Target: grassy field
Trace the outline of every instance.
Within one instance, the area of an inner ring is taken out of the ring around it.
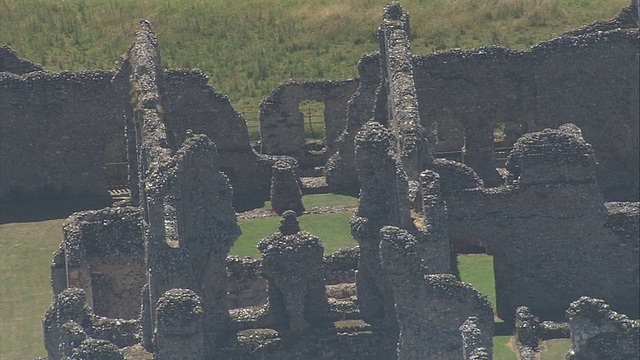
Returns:
[[[0,44],[8,44],[23,57],[42,64],[49,70],[112,69],[117,58],[129,48],[138,19],[145,18],[152,22],[160,41],[164,67],[199,68],[211,77],[209,84],[231,98],[235,106],[254,124],[257,117],[259,101],[270,93],[276,85],[288,79],[339,79],[357,76],[356,64],[361,54],[377,50],[378,44],[375,35],[386,0],[324,0],[320,1],[282,0],[269,2],[261,0],[227,1],[219,0],[70,0],[62,1],[40,0],[0,0],[1,23]],[[493,44],[522,49],[589,22],[610,19],[630,0],[407,0],[400,2],[411,15],[411,39],[413,52],[418,54],[455,48],[469,48]]]
[[[334,213],[332,214],[310,214],[299,217],[299,221],[301,229],[317,236],[321,239],[325,250],[325,254],[334,252],[341,248],[348,247],[352,247],[358,244],[351,237],[349,229],[349,221],[350,215],[343,213]],[[276,231],[278,227],[279,217],[268,217],[270,218],[250,219],[243,219],[239,220],[240,225],[243,233],[235,243],[230,252],[230,255],[257,257],[262,257],[256,246],[257,241],[270,235]]]
[[[2,250],[0,254],[0,359],[7,360],[21,360],[46,355],[42,340],[42,330],[41,319],[52,300],[49,270],[53,253],[62,239],[62,233],[61,228],[63,220],[57,220],[4,224],[0,225],[0,246]]]

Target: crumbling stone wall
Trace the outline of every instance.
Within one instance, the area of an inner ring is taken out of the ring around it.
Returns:
[[[288,210],[292,210],[298,215],[302,214],[305,209],[302,200],[302,194],[300,178],[298,174],[297,160],[289,161],[277,160],[272,167],[272,172],[270,192],[270,196],[272,208],[276,213],[281,215]]]
[[[288,210],[283,213],[277,232],[259,242],[258,247],[263,256],[262,275],[268,280],[268,288],[267,317],[273,317],[274,328],[295,334],[299,334],[312,327],[318,328],[329,324],[329,306],[323,278],[322,263],[324,249],[319,238],[301,230],[294,211]]]
[[[49,359],[60,359],[66,357],[74,359],[123,359],[122,355],[118,349],[135,344],[140,340],[137,334],[138,324],[137,320],[109,319],[95,315],[87,302],[86,293],[81,289],[69,288],[56,295],[43,320],[44,340]],[[101,354],[106,356],[102,357],[96,356]]]
[[[525,306],[521,306],[516,309],[515,316],[516,345],[518,348],[518,353],[523,360],[535,360],[537,357],[539,339],[538,332],[538,322],[531,312],[529,308]]]
[[[388,126],[392,129],[397,141],[397,153],[410,180],[417,180],[420,172],[429,166],[432,162],[431,151],[435,143],[431,130],[432,126],[430,119],[421,120],[418,107],[418,100],[415,89],[412,56],[409,47],[409,14],[401,8],[399,2],[392,2],[385,9],[378,36],[380,41],[381,67],[383,79],[382,85],[387,94],[388,112]]]
[[[291,286],[291,279],[306,278],[313,284],[314,302],[288,301],[288,312],[280,313],[288,326],[277,327],[275,321],[264,321],[264,308],[235,309],[228,315],[226,254],[239,233],[228,179],[222,172],[216,145],[205,135],[198,135],[180,124],[180,110],[176,110],[165,120],[165,88],[172,80],[161,67],[156,38],[148,22],[142,21],[131,50],[123,60],[112,86],[131,95],[132,105],[125,108],[129,163],[142,218],[144,232],[146,283],[142,290],[141,325],[143,344],[160,358],[188,345],[188,356],[231,359],[393,359],[431,353],[478,359],[490,357],[490,348],[493,320],[491,306],[473,288],[446,274],[422,276],[435,261],[420,256],[420,235],[435,242],[433,249],[447,251],[448,233],[460,238],[481,237],[495,257],[499,315],[509,321],[515,305],[528,305],[540,316],[553,316],[568,297],[581,292],[605,294],[617,308],[638,308],[638,203],[605,203],[598,193],[593,151],[574,125],[527,135],[517,142],[507,165],[507,185],[486,189],[475,171],[461,164],[435,160],[427,172],[412,154],[419,142],[429,148],[428,132],[419,131],[410,76],[402,70],[410,54],[403,33],[409,30],[405,12],[395,3],[384,11],[389,33],[383,35],[383,51],[399,45],[399,59],[380,56],[388,84],[375,87],[373,109],[358,108],[369,103],[373,81],[349,105],[360,112],[352,121],[371,120],[355,138],[354,158],[362,188],[358,209],[352,220],[352,233],[361,245],[357,280],[360,314],[352,299],[327,301],[321,278],[318,241],[307,235],[292,245],[274,238],[264,246],[267,274],[294,299],[302,296],[306,288]],[[75,290],[61,290],[44,322],[47,347],[70,352],[105,350],[117,358],[117,349],[138,336],[136,322],[104,319],[96,325],[83,292]],[[66,250],[56,253],[52,270],[54,289],[60,288],[67,263]],[[200,73],[175,71],[176,78],[193,76],[193,82],[179,80],[175,86],[205,90]],[[397,113],[409,114],[407,130],[393,121],[385,107],[388,99]],[[314,314],[307,314],[307,304],[324,321],[335,321],[335,327],[315,326]],[[260,171],[268,173],[276,158],[258,157]],[[308,268],[299,260],[308,251],[315,255]],[[68,238],[81,239],[75,229],[85,225],[75,222]],[[417,177],[410,181],[403,167],[405,161]],[[449,208],[448,224],[444,224],[443,195]],[[410,91],[408,103],[397,97],[401,91]],[[292,232],[289,220],[279,233]],[[79,278],[91,280],[85,269]],[[297,259],[280,265],[281,258]],[[297,332],[299,336],[287,336],[286,330]],[[483,137],[475,143],[483,150]],[[463,322],[462,338],[457,330]],[[114,340],[113,346],[100,339]],[[425,332],[420,326],[432,324]],[[388,261],[400,258],[411,261]]]
[[[0,175],[0,201],[37,197],[45,198],[83,196],[107,196],[104,165],[108,162],[121,162],[125,161],[122,112],[127,105],[117,96],[111,83],[113,72],[98,70],[94,71],[51,73],[39,71],[18,75],[0,71],[0,110],[2,121],[0,161],[2,168]],[[113,153],[106,152],[113,142],[120,142],[120,151]]]
[[[288,81],[280,85],[266,98],[261,102],[259,119],[260,123],[261,153],[275,155],[288,155],[298,160],[302,166],[306,166],[308,156],[305,152],[305,136],[304,125],[305,119],[299,109],[299,105],[302,100],[312,100],[324,103],[325,138],[327,148],[325,156],[330,156],[335,152],[334,145],[340,133],[344,129],[346,121],[347,102],[355,92],[359,81],[352,79],[338,81]]]
[[[461,325],[460,330],[463,341],[463,360],[488,360],[492,358],[490,353],[487,351],[487,347],[492,346],[492,343],[486,343],[486,338],[478,326],[478,319],[474,317],[470,317]]]
[[[143,325],[156,324],[155,304],[166,291],[175,288],[190,288],[203,299],[205,353],[212,354],[231,340],[230,318],[227,310],[225,257],[240,232],[232,202],[232,193],[228,179],[220,170],[217,149],[206,135],[195,135],[188,131],[181,146],[176,144],[164,123],[161,100],[162,74],[157,41],[149,23],[143,20],[140,24],[134,43],[129,53],[130,75],[137,140],[136,153],[141,204],[146,229],[145,234],[146,261],[148,284],[148,302],[147,313],[143,313]],[[145,344],[149,346],[150,340],[146,339]]]
[[[542,318],[560,318],[564,310],[573,299],[585,295],[602,297],[616,308],[633,315],[637,314],[639,280],[638,275],[638,203],[604,203],[596,182],[596,161],[593,149],[580,135],[578,128],[568,125],[559,129],[527,134],[516,143],[507,164],[511,179],[505,186],[492,189],[480,187],[464,189],[446,196],[449,234],[455,243],[460,239],[482,239],[494,261],[498,315],[504,319],[512,319],[516,308],[523,305]],[[449,180],[441,172],[443,184]]]
[[[615,360],[632,359],[638,356],[640,348],[640,323],[636,320],[631,320],[626,316],[611,310],[603,300],[586,297],[582,297],[571,303],[566,312],[566,316],[571,326],[571,334],[572,348],[567,355],[567,359],[578,360],[610,359]]]
[[[187,289],[171,289],[164,293],[162,297],[158,300],[156,312],[157,314],[155,327],[157,334],[156,340],[157,350],[154,359],[159,360],[204,360],[204,346],[203,325],[204,311],[200,299],[196,293]]]
[[[144,245],[142,239],[143,232],[141,215],[138,209],[130,207],[106,208],[101,210],[78,212],[69,217],[63,226],[64,239],[59,248],[52,264],[52,284],[55,295],[67,288],[82,288],[86,293],[89,306],[99,315],[111,318],[134,319],[139,316],[140,290],[146,280],[144,262]]]
[[[331,190],[337,193],[344,193],[357,195],[359,191],[359,184],[356,171],[354,139],[361,126],[373,118],[376,99],[376,91],[379,87],[381,78],[379,53],[364,54],[358,62],[359,81],[358,88],[347,104],[346,125],[336,142],[336,151],[328,160],[325,167],[326,180]]]
[[[245,258],[230,256],[227,258],[228,290],[227,301],[230,309],[242,308],[252,306],[257,306],[265,304],[267,299],[267,282],[260,274],[263,259]],[[345,283],[355,283],[355,272],[358,266],[359,250],[356,246],[356,248],[346,248],[324,256],[322,265],[324,285],[335,285]]]
[[[463,352],[463,345],[459,337],[459,329],[469,317],[475,317],[486,351],[491,355],[494,320],[493,310],[486,296],[482,295],[469,285],[457,281],[453,275],[440,274],[423,276],[417,241],[413,235],[397,227],[386,226],[381,230],[380,257],[382,267],[392,289],[399,328],[398,359],[436,358],[441,359],[460,359]]]
[[[586,141],[592,144],[599,157],[598,181],[607,198],[614,199],[637,200],[639,151],[638,122],[639,72],[638,33],[637,29],[613,29],[603,32],[586,32],[575,35],[569,34],[539,44],[526,51],[515,51],[493,46],[464,51],[458,50],[414,57],[415,81],[421,119],[430,119],[438,123],[460,122],[464,125],[465,153],[465,163],[475,169],[487,186],[494,186],[503,182],[493,167],[493,129],[500,123],[505,123],[507,142],[513,142],[526,132],[541,130],[546,127],[556,127],[565,122],[575,123],[583,130]]]
[[[415,119],[419,118],[429,148],[435,146],[441,151],[464,150],[464,162],[475,169],[488,187],[502,184],[503,180],[494,166],[494,128],[504,123],[505,146],[512,144],[525,133],[558,126],[565,122],[573,122],[583,129],[586,140],[593,145],[600,158],[597,171],[600,188],[609,200],[638,200],[639,172],[638,98],[640,94],[637,17],[628,7],[617,18],[605,24],[597,24],[537,45],[526,51],[516,51],[495,46],[466,50],[458,50],[410,57],[412,71],[419,112]],[[338,151],[327,163],[327,180],[333,191],[347,192],[356,187],[356,174],[350,169],[353,137],[363,123],[381,114],[388,119],[394,119],[385,111],[389,96],[386,86],[394,86],[394,81],[381,87],[379,78],[359,66],[361,84],[349,105],[347,126],[338,145]],[[381,74],[385,76],[386,48],[397,50],[400,42],[386,42],[382,36],[381,57]],[[373,55],[361,59],[361,65],[371,63]],[[434,128],[438,131],[439,145],[432,137]],[[375,119],[386,125],[386,119]]]
[[[186,137],[186,132],[189,128],[193,133],[206,135],[215,143],[219,156],[220,168],[230,180],[234,190],[234,200],[237,205],[248,202],[269,199],[270,169],[262,165],[260,156],[250,147],[250,140],[246,120],[232,106],[229,98],[207,85],[208,77],[199,70],[169,69],[164,72],[162,92],[164,111],[164,119],[167,129],[167,134],[175,139],[176,144],[182,143]]]
[[[134,165],[130,174],[133,199],[137,199],[138,183],[134,158],[127,159],[126,154],[134,152],[137,134],[134,127],[128,78],[130,74],[128,53],[124,55],[115,71],[94,71],[53,73],[36,71],[42,68],[19,59],[11,49],[5,46],[0,51],[0,109],[3,114],[2,132],[0,138],[3,150],[0,157],[3,167],[0,177],[0,201],[33,197],[43,198],[61,196],[107,196],[108,176],[114,177],[112,167],[105,168],[105,164],[123,163],[128,161]],[[235,204],[241,206],[268,199],[272,160],[260,156],[251,148],[245,119],[233,109],[228,98],[207,85],[208,78],[198,70],[168,70],[159,72],[161,78],[157,81],[163,84],[159,90],[164,104],[163,111],[168,139],[175,149],[185,138],[187,129],[207,135],[216,142],[222,155],[221,168],[230,178],[235,190]]]
[[[358,268],[356,275],[357,294],[363,319],[372,324],[396,325],[394,303],[390,286],[380,266],[379,250],[380,240],[379,230],[386,225],[392,225],[407,229],[411,224],[409,204],[407,178],[400,164],[394,156],[394,139],[389,130],[377,123],[366,123],[356,137],[356,161],[361,190],[357,210],[350,222],[352,235],[359,245],[360,253]]]

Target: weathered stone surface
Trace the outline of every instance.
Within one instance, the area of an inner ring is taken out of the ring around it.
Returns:
[[[615,360],[632,359],[637,356],[640,349],[640,323],[614,311],[610,310],[608,305],[603,300],[586,297],[582,297],[572,303],[565,313],[571,327],[572,348],[566,358],[574,360],[581,360],[610,359]]]
[[[427,355],[440,359],[460,359],[463,352],[463,343],[459,340],[460,328],[469,317],[475,317],[480,334],[480,340],[488,354],[492,353],[492,338],[494,330],[492,307],[486,297],[475,290],[471,285],[457,281],[452,275],[422,275],[418,245],[414,236],[404,230],[391,226],[387,226],[381,229],[380,257],[383,269],[392,289],[399,328],[398,359],[417,359]]]
[[[609,23],[596,24],[521,52],[492,47],[414,57],[409,50],[409,16],[396,2],[387,6],[380,30],[381,52],[361,58],[358,80],[284,83],[263,104],[265,140],[270,128],[291,133],[291,144],[263,143],[264,147],[285,145],[308,166],[316,166],[334,151],[327,165],[327,184],[336,191],[361,194],[350,228],[360,247],[324,257],[320,240],[300,230],[295,215],[299,205],[300,180],[288,168],[284,189],[292,192],[294,212],[284,212],[279,231],[261,243],[262,260],[226,259],[226,254],[240,232],[234,207],[246,195],[256,204],[266,200],[273,168],[292,163],[291,157],[256,154],[249,144],[245,121],[231,106],[228,98],[207,85],[207,77],[198,70],[163,70],[156,37],[147,21],[141,22],[133,44],[114,71],[46,74],[5,48],[0,51],[0,92],[3,121],[0,190],[0,198],[54,194],[104,194],[107,185],[102,162],[127,162],[133,208],[117,207],[74,214],[65,224],[65,241],[55,253],[51,270],[55,298],[43,322],[49,358],[123,358],[120,349],[138,342],[159,358],[254,359],[382,359],[413,358],[490,359],[494,316],[487,299],[446,272],[454,271],[449,240],[473,242],[494,255],[499,316],[512,321],[515,307],[525,305],[542,318],[556,317],[568,302],[583,295],[598,296],[637,318],[638,302],[638,203],[605,203],[599,189],[610,199],[637,199],[637,38],[633,12],[626,11]],[[573,355],[588,358],[624,358],[637,353],[637,324],[609,314],[596,326],[599,334],[592,336],[593,316],[583,323],[591,300],[569,312],[577,346]],[[306,96],[325,102],[327,154],[306,156],[313,144],[300,143],[298,102]],[[521,343],[533,344],[534,339],[566,333],[566,325],[544,321],[533,326],[529,315],[519,312]],[[506,145],[516,143],[506,168],[498,174],[492,161],[496,120],[504,123]],[[430,158],[436,143],[433,131],[445,130],[449,147],[465,145],[464,164]],[[41,138],[39,153],[24,138]],[[37,164],[34,168],[27,166],[5,168],[4,164]],[[531,134],[520,136],[547,126],[560,127]],[[228,290],[227,281],[243,283]],[[270,282],[262,281],[256,281],[260,271]],[[327,283],[333,297],[327,300]]]
[[[322,264],[324,249],[319,238],[300,230],[295,212],[289,210],[284,212],[280,222],[278,232],[260,241],[258,247],[263,256],[262,273],[268,282],[268,290],[267,317],[273,321],[276,329],[294,334],[300,333],[311,327],[320,327],[327,324],[329,317],[329,309],[323,277]]]
[[[155,360],[171,360],[188,359],[198,360],[204,358],[204,331],[203,326],[204,312],[200,298],[195,292],[187,289],[171,289],[164,293],[158,301],[156,309],[156,343]]]
[[[109,319],[95,315],[87,302],[87,295],[82,289],[74,288],[69,288],[56,295],[43,320],[44,340],[49,359],[59,359],[65,356],[76,359],[103,359],[99,356],[105,354],[105,359],[123,359],[122,354],[118,351],[119,347],[130,346],[140,341],[137,331],[139,324],[136,320]]]
[[[598,296],[633,316],[638,313],[638,203],[605,203],[596,182],[596,160],[593,149],[579,135],[575,128],[568,126],[560,130],[547,130],[526,135],[517,142],[506,165],[513,173],[506,186],[490,189],[484,188],[462,189],[445,196],[449,234],[453,243],[464,243],[472,240],[494,256],[498,316],[504,319],[513,319],[516,307],[526,306],[543,319],[560,319],[569,303],[582,295]]]

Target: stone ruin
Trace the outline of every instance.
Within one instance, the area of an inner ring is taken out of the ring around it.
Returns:
[[[626,359],[638,350],[638,323],[607,308],[638,317],[638,252],[640,207],[638,203],[606,200],[638,200],[638,36],[636,3],[611,21],[594,24],[521,52],[495,47],[413,56],[409,49],[409,15],[395,2],[386,7],[379,33],[380,53],[364,55],[359,64],[360,77],[355,80],[282,84],[261,106],[261,155],[250,147],[246,123],[225,97],[206,85],[207,78],[198,70],[166,70],[161,67],[158,43],[149,23],[142,20],[133,44],[113,71],[47,73],[5,47],[0,48],[0,105],[3,111],[1,197],[7,199],[54,193],[65,195],[106,195],[106,164],[126,162],[131,199],[128,204],[73,214],[64,225],[64,241],[54,256],[51,271],[54,300],[43,322],[49,359],[123,359],[137,346],[158,359],[491,359],[494,311],[485,296],[456,278],[455,247],[473,245],[494,255],[498,316],[515,324],[522,359],[535,354],[538,341],[546,336],[571,334],[573,359]],[[299,229],[295,215],[302,213],[300,172],[319,161],[306,153],[297,104],[305,97],[324,102],[328,153],[325,168],[327,182],[335,192],[360,192],[358,207],[351,220],[351,232],[360,247],[324,257],[320,239]],[[240,233],[234,206],[270,198],[282,219],[278,232],[260,242],[261,260],[227,258],[228,251]],[[493,132],[496,122],[504,122],[506,142],[514,144],[503,170],[495,170]],[[355,296],[330,297],[327,290],[334,284],[355,282]],[[462,145],[465,163],[437,158],[438,151]],[[560,320],[566,312],[569,326],[535,319]],[[299,140],[283,145],[274,140],[280,137]]]

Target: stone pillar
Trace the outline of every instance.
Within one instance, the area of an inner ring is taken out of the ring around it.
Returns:
[[[403,10],[398,2],[391,2],[384,10],[384,15],[379,32],[381,50],[382,73],[385,78],[388,90],[388,111],[389,125],[397,139],[397,154],[401,159],[409,179],[417,180],[421,171],[430,166],[433,160],[431,152],[435,144],[435,138],[430,130],[431,121],[426,121],[428,128],[424,130],[420,117],[413,74],[413,65],[409,39],[409,14]]]
[[[395,141],[389,130],[377,123],[367,123],[355,138],[356,150],[356,163],[361,189],[357,211],[351,220],[351,234],[360,245],[360,255],[358,269],[356,276],[357,294],[361,314],[364,320],[374,325],[397,326],[392,291],[380,266],[379,250],[380,242],[380,229],[387,224],[404,228],[412,226],[408,196],[408,188],[406,175],[397,161],[393,147]]]
[[[422,192],[422,208],[424,212],[424,228],[418,228],[419,232],[417,237],[420,256],[423,261],[424,274],[452,273],[451,267],[453,253],[451,247],[446,226],[446,208],[445,203],[441,196],[440,189],[440,176],[435,171],[427,170],[420,174],[420,180]]]
[[[204,313],[199,296],[193,291],[186,289],[170,289],[158,301],[156,311],[156,350],[154,355],[156,360],[204,360],[204,349],[203,326]]]
[[[398,345],[398,359],[422,359],[426,358],[459,360],[463,351],[462,343],[459,337],[451,334],[459,334],[459,328],[470,316],[476,317],[482,340],[488,354],[492,355],[492,338],[494,330],[494,320],[493,311],[487,298],[468,284],[457,281],[453,275],[443,274],[422,276],[417,240],[409,232],[393,226],[386,226],[381,231],[380,258],[387,280],[392,288],[400,333]]]
[[[323,248],[320,239],[300,229],[294,212],[289,210],[284,212],[277,232],[259,242],[258,247],[263,256],[263,276],[268,280],[268,316],[280,321],[274,326],[279,330],[288,331],[294,334],[299,333],[311,326],[323,325],[328,321],[329,310],[324,282],[322,265],[323,257]]]
[[[427,330],[422,328],[429,325],[423,322],[424,317],[420,315],[420,308],[424,301],[424,286],[417,243],[414,236],[398,227],[386,226],[381,231],[380,256],[382,267],[393,291],[399,331],[399,338],[397,348],[398,360],[402,360],[430,358],[434,355],[429,353],[429,347],[422,334]]]
[[[525,306],[521,306],[516,309],[515,318],[516,337],[520,355],[523,360],[533,360],[537,358],[538,342],[539,338],[537,332],[537,327],[538,323],[532,314],[529,308]]]
[[[355,155],[354,140],[359,128],[373,117],[373,111],[376,101],[376,91],[380,83],[380,77],[379,54],[364,54],[358,63],[359,80],[359,87],[347,105],[346,127],[336,142],[335,146],[337,150],[326,163],[326,180],[332,192],[358,195],[359,186],[355,163]]]
[[[272,208],[277,214],[281,215],[287,210],[292,210],[298,215],[302,214],[305,210],[302,201],[302,192],[300,186],[300,181],[297,172],[297,166],[289,162],[278,160],[272,165],[272,173],[270,193]]]
[[[478,319],[475,317],[469,317],[460,327],[460,332],[462,336],[463,352],[463,360],[490,360],[491,358],[490,354],[487,350],[486,337],[482,333],[478,325]]]

